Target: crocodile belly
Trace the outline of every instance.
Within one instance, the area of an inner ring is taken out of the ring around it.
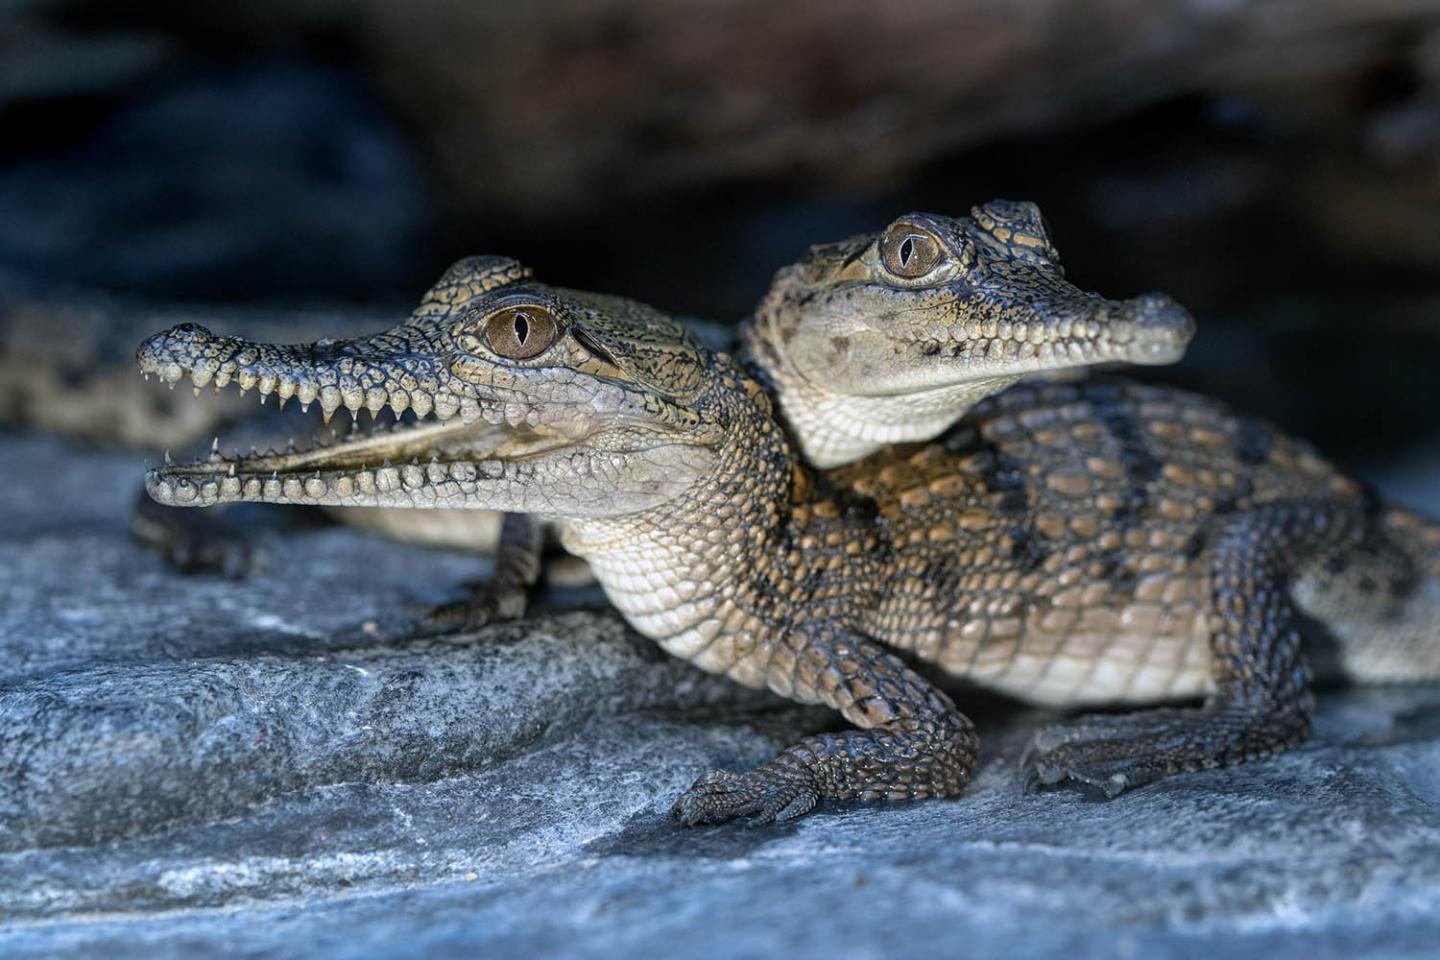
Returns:
[[[1203,696],[1213,689],[1208,623],[1208,585],[1204,577],[1168,577],[1120,597],[1107,596],[1099,586],[1075,604],[1060,604],[1051,599],[1020,599],[979,605],[931,624],[917,623],[915,629],[890,641],[954,675],[1027,702],[1056,707],[1164,702]]]

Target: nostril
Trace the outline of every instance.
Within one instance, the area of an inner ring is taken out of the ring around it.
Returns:
[[[174,339],[192,341],[212,338],[212,335],[208,329],[196,323],[186,322],[175,326],[168,332],[159,336]]]
[[[1188,311],[1171,297],[1160,293],[1149,293],[1131,301],[1131,316],[1139,327],[1150,334],[1185,343],[1194,336],[1196,326],[1195,321]]]

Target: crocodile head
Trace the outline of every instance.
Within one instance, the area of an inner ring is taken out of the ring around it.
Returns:
[[[1068,283],[1038,207],[1030,203],[991,201],[962,218],[916,213],[898,218],[881,233],[815,247],[802,262],[780,270],[746,334],[751,350],[778,387],[782,412],[808,458],[823,467],[856,459],[889,442],[927,440],[945,429],[975,403],[1026,376],[1106,362],[1157,365],[1179,361],[1195,330],[1191,316],[1168,296],[1154,293],[1123,301],[1109,300]]]
[[[714,364],[730,370],[669,317],[634,302],[543,286],[513,259],[470,258],[452,267],[407,321],[385,332],[358,339],[274,346],[217,335],[190,323],[157,335],[142,344],[136,357],[141,370],[173,384],[187,377],[196,385],[228,385],[322,407],[326,420],[343,406],[353,417],[351,431],[297,450],[222,457],[216,449],[206,461],[168,464],[147,474],[147,490],[160,503],[193,506],[236,501],[335,505],[496,509],[564,517],[611,517],[662,505],[711,469],[717,448],[732,431],[709,369]],[[362,409],[381,419],[373,429],[358,428]]]

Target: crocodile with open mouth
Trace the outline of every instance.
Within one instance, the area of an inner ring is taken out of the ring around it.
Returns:
[[[1350,676],[1373,680],[1440,676],[1440,526],[1376,502],[1302,443],[1190,393],[1118,382],[1022,385],[981,403],[935,443],[894,446],[827,473],[807,466],[774,416],[763,382],[726,354],[706,348],[666,315],[630,301],[543,286],[512,259],[479,257],[456,265],[406,323],[371,337],[288,346],[252,343],[185,324],[146,340],[137,355],[142,371],[172,382],[232,384],[337,409],[409,412],[410,421],[294,452],[210,458],[151,470],[145,484],[158,503],[191,506],[237,501],[401,508],[499,509],[555,518],[569,550],[587,559],[612,602],[637,630],[704,669],[840,712],[854,727],[806,738],[755,771],[707,773],[676,802],[683,823],[796,817],[822,798],[907,799],[957,794],[976,767],[975,729],[948,696],[909,667],[897,651],[1016,697],[1050,705],[1161,704],[1203,697],[1203,704],[1090,717],[1038,733],[1026,762],[1032,782],[1081,781],[1111,795],[1173,772],[1251,759],[1293,746],[1307,735],[1311,698],[1300,633],[1308,615],[1323,624]]]

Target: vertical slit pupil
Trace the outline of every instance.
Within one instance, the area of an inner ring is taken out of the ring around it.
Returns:
[[[901,266],[908,266],[914,252],[914,239],[908,236],[902,243],[899,250],[899,255]]]
[[[529,322],[525,313],[517,313],[515,316],[514,327],[515,335],[518,343],[524,345],[528,338],[529,328]]]

